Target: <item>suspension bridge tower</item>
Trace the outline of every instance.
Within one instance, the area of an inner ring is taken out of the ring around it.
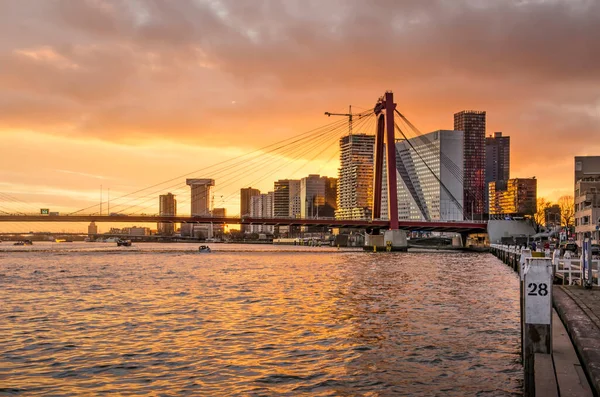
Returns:
[[[389,230],[385,231],[383,235],[367,235],[365,241],[365,249],[384,249],[390,251],[406,251],[408,246],[406,232],[399,229],[396,165],[395,130],[394,114],[396,107],[392,92],[388,91],[377,102],[374,109],[377,119],[375,146],[372,220],[380,219],[381,215],[384,149],[385,153],[386,180],[388,196],[387,203],[387,212],[390,223]]]

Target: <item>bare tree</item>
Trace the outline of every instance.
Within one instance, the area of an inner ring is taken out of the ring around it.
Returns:
[[[575,213],[574,204],[574,200],[573,196],[566,195],[559,198],[558,203],[560,207],[561,213],[561,225],[567,228],[567,229],[574,224],[574,217]]]
[[[540,230],[542,226],[546,224],[546,209],[550,207],[553,204],[542,197],[539,198],[537,198],[537,206],[536,211],[533,217],[536,225],[536,231]]]

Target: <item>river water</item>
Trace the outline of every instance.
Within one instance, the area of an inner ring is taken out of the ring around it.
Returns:
[[[0,245],[0,395],[35,396],[103,396],[126,395],[179,396],[521,396],[522,367],[519,361],[519,296],[517,276],[492,255],[448,252],[370,253],[322,248],[214,244],[212,254],[197,253],[197,244],[138,244],[125,248],[106,243],[36,243],[31,247],[14,247],[5,242]]]

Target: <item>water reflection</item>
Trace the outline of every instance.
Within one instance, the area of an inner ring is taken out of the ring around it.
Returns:
[[[23,395],[168,394],[220,396],[239,395],[383,396],[392,395],[430,396],[519,395],[522,369],[519,364],[518,287],[516,276],[491,256],[450,253],[379,254],[314,250],[307,252],[251,252],[217,252],[205,256],[162,245],[158,248],[148,244],[137,252],[90,252],[86,249],[53,255],[43,251],[0,253],[0,394]]]

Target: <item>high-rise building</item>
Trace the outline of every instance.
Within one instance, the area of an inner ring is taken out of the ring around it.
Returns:
[[[464,150],[463,183],[464,187],[463,200],[464,215],[465,219],[481,219],[485,211],[485,145],[486,115],[486,111],[462,111],[454,114],[454,130],[459,130],[464,132]]]
[[[591,238],[597,242],[600,241],[600,231],[596,229],[600,224],[600,156],[578,156],[574,158],[574,178],[575,182],[574,193],[574,215],[575,231],[580,247],[585,238]]]
[[[289,216],[293,218],[299,218],[301,213],[301,185],[300,180],[289,180]]]
[[[240,206],[240,216],[242,217],[247,216],[251,214],[251,202],[252,198],[260,194],[260,190],[249,187],[250,188],[244,188],[240,189],[240,199],[241,197]],[[241,225],[241,231],[245,233],[250,232],[250,225]]]
[[[300,191],[300,180],[294,180],[286,179],[284,180],[279,180],[274,183],[274,194],[273,215],[275,218],[282,217],[296,217],[300,215],[301,208]]]
[[[337,190],[338,178],[326,177],[325,188],[325,203],[323,207],[319,211],[322,217],[334,218],[337,207]]]
[[[94,221],[92,221],[88,226],[88,235],[90,236],[98,234],[98,228]]]
[[[310,175],[300,180],[300,204],[301,206],[300,217],[306,219],[333,218],[335,213],[336,203],[336,193],[337,179],[318,175]],[[319,231],[323,228],[305,227],[303,231]]]
[[[353,134],[345,136],[340,139],[340,160],[339,177],[337,183],[337,208],[334,216],[338,219],[367,219],[371,218],[373,198],[374,154],[375,135]]]
[[[270,192],[266,194],[262,194],[252,197],[251,199],[250,216],[258,218],[273,218],[273,204],[274,192]],[[274,226],[270,225],[262,225],[258,224],[251,226],[251,232],[256,233],[273,233]]]
[[[463,220],[463,131],[439,130],[396,143],[396,175],[397,181],[398,217],[403,220]],[[388,219],[388,199],[387,184],[382,182],[382,219]],[[387,170],[384,168],[382,177],[384,182],[387,178]]]
[[[159,196],[159,216],[176,216],[176,201],[175,196],[171,193]],[[169,236],[173,235],[175,230],[175,224],[172,222],[159,222],[157,226],[158,233],[162,235]]]
[[[211,209],[212,188],[216,182],[212,179],[186,179],[186,184],[191,187],[191,216],[209,216]]]
[[[489,206],[490,216],[499,215],[511,215],[515,216],[534,215],[537,211],[537,180],[534,178],[514,178],[507,181],[502,181],[490,182],[489,187],[489,196],[490,204]]]
[[[485,186],[488,186],[490,182],[501,181],[507,181],[510,177],[510,137],[506,136],[502,136],[502,132],[495,132],[494,135],[485,138]],[[488,213],[489,201],[489,190],[486,189],[486,204],[485,209]]]

